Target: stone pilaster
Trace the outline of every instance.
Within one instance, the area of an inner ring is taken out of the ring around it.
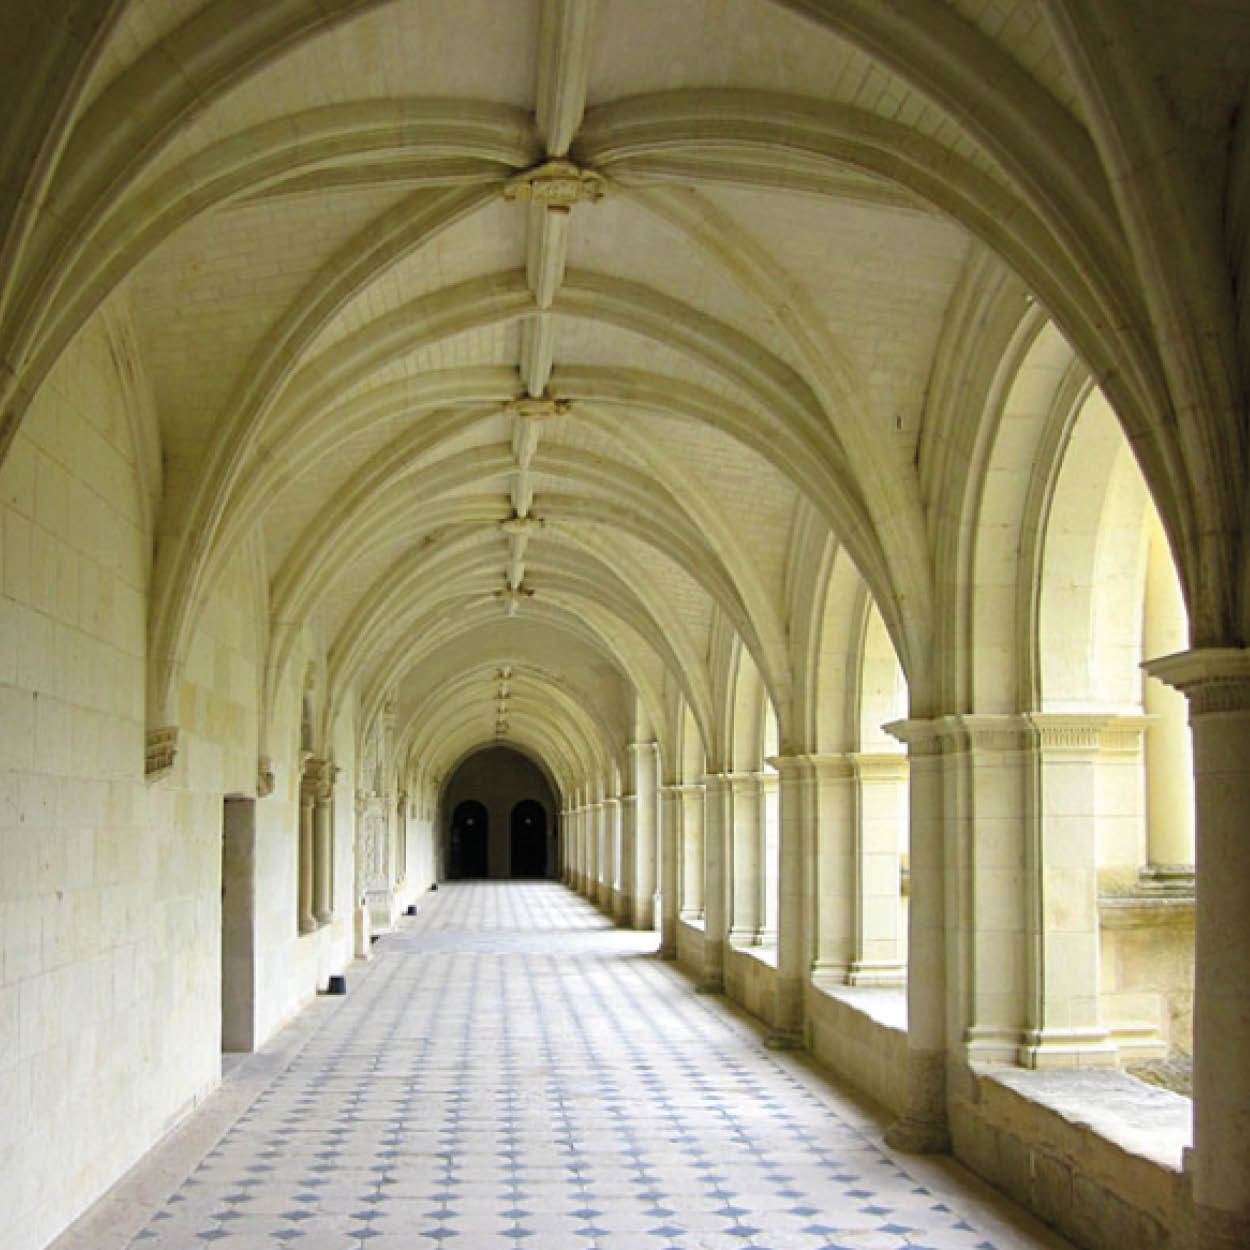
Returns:
[[[1039,714],[1030,717],[1036,731],[1038,786],[1030,815],[1027,860],[1029,934],[1027,1029],[1019,1050],[1019,1062],[1028,1067],[1070,1067],[1115,1066],[1118,1053],[1100,1017],[1097,853],[1099,810],[1099,770],[1124,758],[1135,771],[1140,767],[1141,738],[1146,720],[1103,715]]]
[[[658,779],[659,761],[657,744],[653,742],[630,743],[629,750],[635,798],[632,876],[631,880],[632,906],[629,922],[636,929],[655,928],[658,879],[657,839],[658,835]]]
[[[1250,1012],[1250,820],[1250,648],[1199,648],[1148,663],[1148,672],[1187,695],[1193,739],[1196,815],[1196,974],[1194,1022],[1194,1142],[1190,1163],[1198,1250],[1238,1250],[1250,1245],[1250,1148]]]
[[[299,795],[298,857],[298,930],[300,934],[312,933],[318,926],[314,908],[315,878],[315,835],[314,828],[317,784],[309,779],[308,765],[316,765],[321,762],[310,757],[305,760],[300,782]]]
[[[604,798],[600,806],[600,876],[596,903],[607,915],[614,915],[614,898],[619,888],[620,808],[620,799],[614,796]]]
[[[680,912],[679,883],[679,863],[682,835],[681,818],[682,814],[680,787],[665,784],[658,789],[660,825],[660,958],[667,960],[677,959],[677,929]]]
[[[594,801],[587,804],[584,810],[584,830],[588,854],[587,867],[584,895],[591,902],[597,904],[602,870],[602,827],[603,815],[601,802]]]
[[[781,756],[771,761],[778,771],[779,830],[778,865],[777,992],[773,1029],[765,1043],[775,1048],[798,1048],[806,1045],[806,994],[813,964],[816,874],[817,770],[813,756]]]
[[[637,848],[637,795],[630,793],[621,796],[619,802],[619,823],[617,845],[617,867],[612,897],[612,916],[622,927],[630,927],[633,918],[634,902],[632,890]]]
[[[893,723],[885,728],[908,746],[911,874],[908,958],[908,1036],[907,1105],[903,1116],[886,1130],[886,1142],[896,1149],[914,1153],[939,1153],[949,1150],[950,1138],[946,1093],[947,1042],[946,1003],[947,924],[946,915],[946,818],[944,802],[941,722],[912,719]]]
[[[715,993],[722,992],[724,987],[724,957],[729,931],[728,881],[727,862],[729,857],[728,844],[732,829],[731,779],[728,774],[708,774],[706,778],[703,850],[704,889],[704,941],[702,974],[697,987],[700,992]]]

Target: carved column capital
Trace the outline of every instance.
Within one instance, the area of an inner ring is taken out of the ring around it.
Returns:
[[[1194,649],[1146,662],[1143,667],[1149,675],[1184,693],[1189,701],[1191,719],[1221,712],[1242,712],[1250,710],[1250,647],[1213,647]]]

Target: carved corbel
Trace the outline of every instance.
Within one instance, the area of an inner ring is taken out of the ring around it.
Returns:
[[[152,781],[164,776],[172,770],[176,758],[180,731],[178,726],[169,726],[147,731],[145,741],[145,779]]]
[[[267,797],[273,794],[276,782],[273,763],[270,757],[262,754],[258,758],[257,781],[257,798]]]

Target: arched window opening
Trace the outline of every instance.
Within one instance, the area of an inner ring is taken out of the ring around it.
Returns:
[[[1075,421],[1055,487],[1045,534],[1038,625],[1041,716],[1036,716],[1041,758],[1039,869],[1044,903],[1038,923],[1052,1000],[1094,1002],[1097,1011],[1082,1025],[1105,1034],[1111,1061],[1131,1066],[1185,1056],[1192,1046],[1194,804],[1191,742],[1184,697],[1144,674],[1141,663],[1188,647],[1187,621],[1178,577],[1158,515],[1127,441],[1104,398],[1094,391]],[[1065,916],[1062,928],[1050,918]]]
[[[847,980],[853,984],[901,984],[906,979],[909,848],[909,816],[908,763],[904,746],[883,727],[907,716],[909,687],[878,607],[869,599],[865,609],[859,677],[857,738],[859,748],[852,760],[856,788],[855,835],[857,878],[855,909],[854,959]]]

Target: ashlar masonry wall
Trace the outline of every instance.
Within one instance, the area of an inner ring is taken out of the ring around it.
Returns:
[[[99,319],[84,328],[37,397],[0,471],[0,1204],[6,1213],[5,1250],[38,1250],[50,1241],[207,1094],[220,1079],[221,878],[224,796],[255,796],[265,598],[259,552],[244,544],[205,602],[179,688],[180,750],[172,773],[154,782],[144,779],[146,632],[152,531],[140,466],[157,437],[141,412],[112,324]],[[282,783],[271,798],[256,800],[256,1042],[261,1043],[351,957],[352,776],[346,773],[336,807],[335,922],[300,939],[295,916],[297,760],[286,752],[275,764]],[[350,723],[336,735],[336,745],[353,741]]]
[[[219,1069],[214,1024],[219,815],[194,791],[150,786],[144,780],[144,651],[151,538],[138,482],[125,394],[103,325],[96,321],[73,344],[37,398],[0,471],[0,523],[3,527],[0,616],[0,1196],[10,1250],[39,1248],[70,1221],[216,1082]]]

